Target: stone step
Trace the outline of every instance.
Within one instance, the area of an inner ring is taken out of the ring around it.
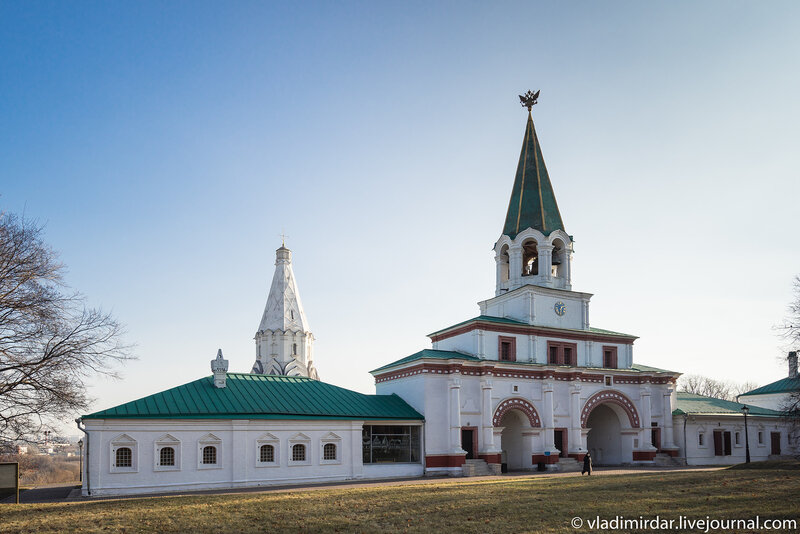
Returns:
[[[581,471],[583,466],[582,462],[578,462],[575,458],[568,457],[566,458],[559,458],[557,465],[559,471],[564,472],[572,472]]]
[[[482,459],[467,459],[462,467],[463,476],[467,477],[474,476],[486,476],[495,474],[493,469]]]
[[[685,466],[686,462],[684,458],[673,457],[665,453],[657,453],[654,459],[654,465],[662,467]]]

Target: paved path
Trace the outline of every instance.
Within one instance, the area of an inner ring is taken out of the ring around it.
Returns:
[[[463,478],[435,477],[373,480],[367,481],[347,481],[327,483],[246,488],[158,493],[132,496],[83,498],[75,485],[59,485],[39,486],[20,493],[20,503],[40,503],[93,501],[97,500],[188,495],[206,495],[252,493],[268,493],[302,491],[313,491],[329,489],[364,488],[383,486],[394,486],[445,483],[449,482],[469,484],[479,482],[499,480],[521,480],[533,478],[572,477],[581,476],[580,472],[516,472],[495,476],[487,476]],[[723,469],[725,467],[597,467],[592,476],[700,471],[713,471]]]

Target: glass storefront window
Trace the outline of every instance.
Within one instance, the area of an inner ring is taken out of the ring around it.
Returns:
[[[362,432],[363,464],[386,463],[420,463],[420,426],[413,426],[364,425]]]

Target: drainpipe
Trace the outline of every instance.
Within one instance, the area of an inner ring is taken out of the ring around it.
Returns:
[[[84,462],[86,473],[85,482],[86,480],[87,495],[91,496],[90,483],[89,468],[89,446],[90,444],[89,435],[85,428],[85,426],[81,427],[82,420],[79,416],[75,421],[79,430],[85,434],[85,457]]]
[[[686,428],[687,424],[688,414],[684,413],[683,416],[683,433],[684,451],[684,455],[686,460],[686,464],[688,467],[688,452],[687,445]]]

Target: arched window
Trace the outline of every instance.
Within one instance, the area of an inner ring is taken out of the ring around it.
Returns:
[[[172,447],[163,447],[160,451],[160,466],[175,466],[175,449]]]
[[[217,450],[215,446],[205,446],[202,450],[202,464],[208,465],[212,465],[217,463]]]
[[[324,444],[323,453],[323,460],[336,460],[337,456],[336,455],[336,445],[332,443]]]
[[[116,467],[132,467],[132,452],[131,448],[127,447],[121,447],[116,450]]]
[[[565,244],[559,239],[553,240],[553,249],[551,255],[551,275],[555,277],[559,277],[563,278],[565,275],[566,251]]]
[[[500,282],[507,282],[509,279],[509,260],[508,245],[504,245],[501,250],[500,255]]]
[[[523,258],[522,267],[523,271],[521,275],[526,276],[539,275],[539,264],[537,242],[531,239],[523,243]]]
[[[292,448],[292,460],[298,462],[306,460],[306,450],[305,445],[301,444],[295,444]]]
[[[275,457],[274,453],[274,449],[273,445],[265,444],[260,447],[260,454],[259,458],[261,462],[274,462]]]

